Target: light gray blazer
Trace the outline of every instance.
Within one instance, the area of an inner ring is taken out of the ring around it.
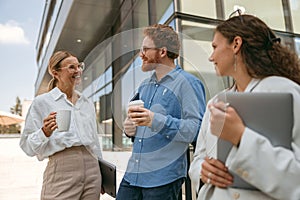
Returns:
[[[266,138],[246,127],[240,143],[239,148],[233,147],[225,163],[228,168],[240,175],[245,180],[259,189],[259,191],[255,191],[231,188],[222,189],[206,183],[201,189],[198,195],[198,200],[229,200],[233,199],[246,200],[269,200],[273,199],[288,200],[300,200],[300,86],[286,78],[276,76],[272,76],[261,80],[253,79],[246,88],[245,92],[289,92],[293,94],[294,108],[294,125],[293,130],[292,151],[281,147],[274,148]],[[217,137],[211,134],[209,122],[210,112],[207,108],[198,137],[194,157],[189,170],[189,175],[192,181],[193,186],[196,191],[199,188],[201,165],[205,156],[211,156],[216,158],[216,149]]]

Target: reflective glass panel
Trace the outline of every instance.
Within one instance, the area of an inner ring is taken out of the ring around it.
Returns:
[[[262,1],[254,0],[248,0],[244,1],[236,0],[225,0],[224,3],[225,15],[225,19],[227,19],[232,12],[238,8],[240,8],[243,12],[247,14],[251,14],[256,16],[263,20],[270,28],[278,30],[285,31],[285,26],[283,10],[282,4],[281,0],[266,0]]]
[[[228,87],[227,79],[222,78],[217,76],[215,71],[214,66],[208,59],[212,52],[212,48],[211,44],[213,33],[215,27],[210,25],[186,21],[182,21],[182,37],[183,39],[182,44],[183,52],[182,56],[183,60],[183,69],[195,75],[201,79],[205,86],[207,99],[208,100],[211,98],[217,93]]]
[[[180,11],[184,13],[200,16],[211,18],[217,18],[216,11],[216,5],[214,0],[180,0],[179,11]]]
[[[288,1],[290,2],[290,8],[292,17],[292,21],[293,27],[295,33],[300,33],[300,1],[298,0],[292,0]]]

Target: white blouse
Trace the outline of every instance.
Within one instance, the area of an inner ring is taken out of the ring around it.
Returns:
[[[69,101],[64,93],[63,93],[56,87],[49,92],[36,97],[32,103],[26,117],[25,126],[24,130],[21,136],[20,146],[28,156],[36,156],[40,161],[52,155],[57,152],[61,151],[68,147],[84,145],[96,158],[102,158],[102,155],[98,137],[98,128],[96,120],[96,115],[93,103],[91,102],[85,97],[77,92],[80,97],[74,105]],[[50,137],[46,137],[42,130],[44,118],[48,116],[52,112],[57,111],[58,110],[71,110],[71,121],[69,130],[65,132],[58,132],[57,128]]]

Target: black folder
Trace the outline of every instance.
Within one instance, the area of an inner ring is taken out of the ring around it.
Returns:
[[[116,166],[113,164],[109,162],[102,159],[99,160],[99,165],[102,177],[102,186],[104,190],[104,192],[115,198],[116,196]]]

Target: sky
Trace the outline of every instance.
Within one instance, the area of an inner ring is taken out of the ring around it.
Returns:
[[[16,104],[16,98],[19,97],[22,103],[25,100],[33,100],[34,96],[34,85],[36,80],[38,69],[36,58],[37,53],[36,48],[37,40],[45,5],[45,0],[0,0],[0,70],[1,68],[0,77],[0,110],[3,111],[10,112],[10,108]]]

